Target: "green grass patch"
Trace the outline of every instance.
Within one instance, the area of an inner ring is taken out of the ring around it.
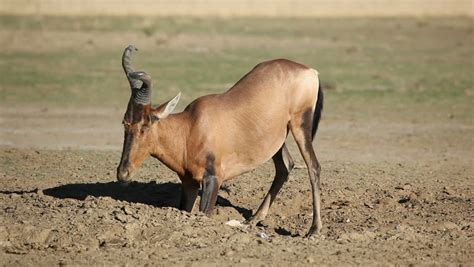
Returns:
[[[472,18],[434,18],[421,20],[413,18],[357,19],[327,18],[323,19],[265,18],[181,18],[99,17],[34,17],[0,16],[0,30],[13,36],[19,36],[31,42],[6,46],[0,53],[0,104],[57,105],[58,106],[122,106],[128,101],[129,91],[120,63],[122,49],[137,38],[142,47],[133,57],[133,64],[138,69],[148,71],[153,77],[156,85],[153,98],[156,103],[173,96],[179,91],[183,92],[182,107],[196,97],[204,94],[222,92],[239,79],[257,63],[274,58],[289,58],[318,69],[327,88],[327,112],[357,111],[363,114],[389,110],[391,106],[401,111],[438,105],[442,112],[462,112],[467,119],[472,115],[474,62],[473,24]],[[34,44],[48,33],[50,46],[35,49]],[[81,45],[61,39],[70,37]]]

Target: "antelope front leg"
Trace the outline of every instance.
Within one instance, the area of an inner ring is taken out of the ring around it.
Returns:
[[[200,204],[200,211],[205,213],[206,215],[210,216],[215,205],[217,198],[219,186],[219,182],[216,176],[214,175],[208,175],[203,178],[202,185],[202,194]]]
[[[198,194],[199,188],[199,183],[193,181],[183,180],[182,183],[182,187],[180,205],[180,209],[189,212],[191,212]]]

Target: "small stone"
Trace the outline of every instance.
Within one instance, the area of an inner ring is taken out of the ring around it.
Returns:
[[[226,250],[224,253],[225,256],[231,256],[235,254],[234,251],[233,251],[229,249],[230,250]]]
[[[314,259],[311,257],[307,257],[306,260],[306,262],[311,264],[314,263]]]
[[[133,212],[128,206],[124,206],[122,209],[126,215],[132,215],[133,213]]]
[[[240,221],[236,220],[231,220],[227,222],[226,221],[226,225],[228,225],[232,227],[244,227],[248,226],[244,224]]]
[[[410,197],[408,196],[403,196],[399,199],[398,203],[402,204],[405,203],[409,202],[410,201]]]
[[[44,196],[44,194],[43,190],[39,189],[36,189],[36,192],[38,196]]]
[[[5,252],[9,254],[13,254],[22,255],[29,253],[28,252],[27,250],[23,248],[13,247],[9,247],[5,249]]]
[[[261,232],[257,233],[257,236],[265,240],[270,241],[270,237],[265,233],[264,232]]]
[[[128,221],[128,220],[127,216],[126,216],[122,214],[118,213],[117,215],[116,213],[114,218],[120,222],[125,223],[129,222]]]
[[[438,229],[443,231],[458,230],[459,230],[459,226],[454,223],[450,222],[441,222],[443,223],[439,223],[437,226]]]
[[[250,262],[249,259],[244,258],[240,258],[239,261],[239,263],[244,263],[245,264]]]
[[[364,206],[365,206],[371,209],[374,209],[373,205],[367,202],[364,202]]]
[[[233,248],[235,251],[240,252],[244,250],[244,247],[242,246],[237,246]]]
[[[52,230],[50,229],[34,229],[34,230],[31,234],[28,239],[28,243],[37,244],[44,244],[48,239],[50,235]]]
[[[89,208],[85,210],[84,213],[85,214],[89,214],[87,215],[93,214],[94,210],[95,209]]]
[[[474,222],[470,222],[466,224],[462,227],[461,231],[462,230],[467,231],[465,230],[470,230],[474,229]]]
[[[443,193],[448,195],[452,195],[453,194],[452,190],[448,187],[443,187]]]

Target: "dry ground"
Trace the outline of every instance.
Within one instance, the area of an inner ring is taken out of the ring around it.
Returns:
[[[249,27],[248,20],[209,20],[169,19],[45,18],[1,17],[0,34],[10,39],[1,39],[0,87],[0,265],[10,266],[27,265],[242,265],[470,265],[474,262],[474,187],[473,62],[472,19],[421,20],[400,19],[382,20],[285,20],[249,19],[255,27]],[[183,92],[182,108],[196,95],[221,91],[261,59],[285,56],[319,68],[326,90],[326,104],[315,145],[322,167],[323,230],[321,235],[310,239],[303,238],[311,221],[310,188],[305,167],[291,139],[289,148],[297,163],[265,221],[255,227],[232,227],[225,224],[230,220],[244,220],[257,208],[270,185],[274,171],[271,162],[224,184],[220,192],[215,216],[209,218],[197,213],[185,213],[176,209],[180,189],[177,177],[154,159],[147,160],[130,186],[124,189],[115,183],[115,169],[119,161],[122,138],[121,119],[129,93],[119,65],[121,49],[135,38],[141,50],[133,62],[158,77],[159,92],[154,97],[155,102],[171,96],[180,88]]]
[[[87,111],[79,113],[62,110],[16,112],[10,109],[2,111],[3,116],[26,122],[36,121],[34,133],[26,133],[17,128],[18,134],[31,137],[37,144],[25,143],[17,148],[10,146],[1,148],[0,236],[1,256],[4,265],[98,264],[197,264],[286,265],[315,263],[325,265],[356,264],[470,264],[474,259],[474,227],[472,138],[473,126],[460,123],[435,123],[349,121],[331,118],[324,118],[315,144],[323,166],[322,184],[324,229],[321,236],[309,240],[302,238],[311,221],[310,188],[305,168],[295,168],[272,208],[272,212],[261,226],[253,228],[233,228],[225,224],[229,219],[244,220],[256,209],[272,180],[273,167],[270,163],[225,184],[220,192],[216,216],[209,218],[197,213],[187,214],[176,209],[180,188],[176,176],[154,160],[148,160],[130,188],[122,188],[114,182],[115,168],[120,156],[120,128],[104,122],[120,114],[110,109],[92,114]],[[58,146],[77,146],[89,144],[93,150],[65,149],[57,150]],[[95,131],[82,131],[81,125],[95,124]],[[302,158],[298,157],[297,165],[303,167]],[[55,128],[51,129],[48,124],[54,121]],[[294,146],[291,154],[298,156]],[[258,237],[264,232],[269,238]],[[38,145],[44,149],[30,149]]]

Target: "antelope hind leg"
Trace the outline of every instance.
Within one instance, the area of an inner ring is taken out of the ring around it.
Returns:
[[[273,159],[275,166],[276,171],[274,180],[269,190],[257,211],[246,223],[251,224],[255,224],[259,221],[264,220],[273,202],[283,185],[287,180],[290,172],[294,165],[294,163],[291,157],[285,144],[279,150],[273,157]]]

